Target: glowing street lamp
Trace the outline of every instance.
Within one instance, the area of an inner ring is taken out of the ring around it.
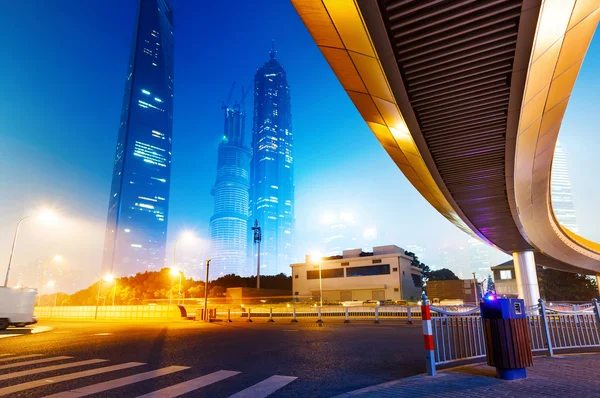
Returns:
[[[323,299],[322,278],[322,270],[321,263],[323,260],[322,255],[319,253],[314,253],[309,256],[309,263],[314,264],[318,264],[319,270],[319,277],[320,299],[320,307],[324,306],[323,305]]]
[[[18,236],[19,228],[22,222],[26,219],[31,217],[33,215],[28,215],[21,218],[18,222],[16,226],[15,232],[11,248],[8,265],[5,277],[4,287],[7,287],[10,270]],[[48,209],[44,209],[37,215],[40,219],[46,222],[54,221],[57,218],[56,213]]]
[[[170,274],[172,277],[179,276],[178,298],[178,305],[179,303],[179,299],[181,295],[182,271],[178,268],[173,266],[170,270]],[[170,306],[172,303],[172,298],[173,282],[173,278],[171,278],[171,282],[170,301]]]
[[[95,318],[93,319],[97,319],[100,295],[101,290],[101,286],[103,281],[109,283],[115,280],[115,278],[113,274],[109,273],[104,276],[104,277],[99,279],[98,282],[98,287],[97,300],[95,314]]]
[[[58,255],[55,256],[51,258],[49,258],[44,262],[42,272],[42,278],[40,288],[38,303],[39,306],[41,302],[41,298],[44,286],[44,283],[46,272],[47,267],[50,262],[61,262],[62,260],[62,256]]]
[[[113,307],[115,304],[115,300],[117,284],[117,280],[114,275],[109,273],[110,274],[105,275],[105,276],[103,279],[104,282],[109,283],[114,282],[113,292],[112,305]]]
[[[179,283],[178,302],[179,305],[179,301],[181,294],[181,276],[180,272],[178,268],[176,268],[177,263],[176,261],[177,245],[179,241],[183,241],[185,243],[189,243],[195,241],[196,237],[192,231],[183,231],[177,239],[175,240],[174,245],[173,262],[172,267],[170,272],[172,276],[180,275]],[[172,304],[172,287],[173,281],[172,279],[170,298],[170,304]]]

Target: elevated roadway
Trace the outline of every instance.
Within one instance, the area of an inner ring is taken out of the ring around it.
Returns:
[[[412,184],[431,205],[460,229],[513,256],[520,296],[531,306],[539,297],[535,264],[571,272],[600,274],[600,245],[580,237],[560,224],[553,213],[550,192],[550,176],[554,151],[560,127],[574,84],[598,22],[600,0],[291,0],[297,11],[350,98],[383,147]]]

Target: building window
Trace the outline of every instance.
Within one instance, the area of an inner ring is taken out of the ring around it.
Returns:
[[[299,295],[299,292],[297,291],[296,290],[295,295]]]
[[[399,292],[399,288],[394,288],[394,292]]]
[[[382,260],[380,259],[375,259],[377,260],[372,260],[372,264],[378,264],[382,263]]]
[[[346,277],[370,276],[379,275],[390,274],[390,264],[380,264],[382,265],[377,265],[356,267],[352,267],[347,269]]]
[[[396,266],[394,269],[393,267],[393,272],[397,272],[398,270],[398,269]]]
[[[339,269],[335,268],[337,269],[326,269],[321,271],[321,277],[322,279],[331,278],[335,278],[344,277],[344,270],[340,268]],[[318,270],[315,270],[311,271],[307,271],[307,279],[311,280],[312,279],[319,279],[319,272]]]
[[[299,275],[295,275],[295,278],[298,279],[299,277]]]
[[[500,279],[503,280],[512,279],[512,275],[511,270],[500,270]]]
[[[349,266],[349,262],[343,262],[342,261],[341,266]]]

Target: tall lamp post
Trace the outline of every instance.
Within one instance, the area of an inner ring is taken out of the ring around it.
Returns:
[[[115,278],[114,275],[109,273],[110,274],[105,275],[104,278],[100,278],[98,282],[97,302],[96,304],[95,315],[94,319],[97,319],[99,303],[101,288],[102,283],[103,281],[108,283],[112,282]]]
[[[205,320],[209,320],[209,318],[207,313],[207,309],[208,289],[209,269],[211,259],[207,259],[206,262],[206,269],[205,286],[205,290],[204,309],[204,314]]]
[[[45,279],[46,272],[48,264],[53,261],[58,262],[62,261],[62,257],[60,255],[56,255],[55,257],[49,258],[44,262],[42,270],[42,275],[40,289],[38,297],[38,305],[41,305],[41,298],[43,291]]]
[[[10,270],[11,269],[12,261],[17,241],[18,237],[19,229],[22,222],[26,219],[31,217],[31,215],[26,215],[19,220],[16,226],[12,244],[9,259],[7,270],[5,276],[4,287],[7,287]],[[48,220],[53,219],[57,216],[52,211],[48,210],[44,210],[39,213],[40,218],[46,219]]]
[[[177,263],[177,245],[180,240],[187,242],[194,241],[195,237],[192,231],[185,231],[175,240],[174,244],[173,257],[173,262],[172,267],[170,272],[171,276],[175,276],[179,273],[179,284],[178,301],[179,305],[181,295],[181,275],[180,270],[176,267]],[[169,304],[172,305],[172,295],[173,281],[172,279],[170,298]]]
[[[323,305],[323,298],[322,277],[322,268],[321,264],[323,259],[322,260],[322,255],[319,253],[315,253],[310,256],[310,263],[313,264],[318,264],[319,270],[319,278],[320,300],[320,307],[324,306]]]
[[[178,275],[179,276],[178,297],[177,303],[179,306],[181,294],[182,276],[182,272],[179,268],[174,267],[170,269],[170,273],[172,282],[171,285],[170,304],[172,304],[172,299],[173,281],[173,277],[177,276]]]
[[[257,283],[256,288],[260,290],[260,259],[261,251],[260,246],[262,238],[262,235],[261,228],[258,224],[258,220],[256,219],[253,227],[251,228],[253,232],[253,240],[254,244],[257,244]]]

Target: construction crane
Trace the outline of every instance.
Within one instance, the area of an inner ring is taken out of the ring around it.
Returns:
[[[251,89],[253,81],[251,80],[249,84],[245,87],[247,87],[246,91],[242,85],[242,94],[240,102],[241,107],[242,111],[246,112],[245,111],[245,99],[248,93],[252,91],[252,89]]]
[[[227,99],[227,101],[222,103],[222,108],[220,109],[226,109],[228,108],[235,88],[236,82],[237,81],[234,81],[230,89]]]

